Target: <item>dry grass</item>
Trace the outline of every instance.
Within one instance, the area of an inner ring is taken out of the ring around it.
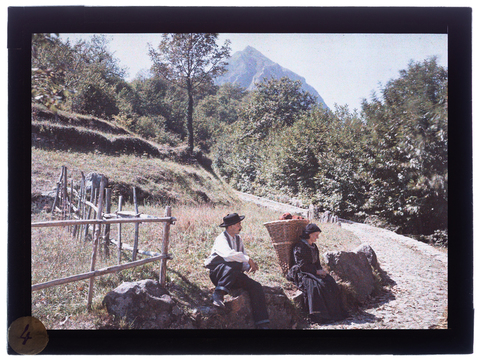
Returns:
[[[32,193],[50,190],[54,187],[60,173],[61,166],[65,165],[75,180],[79,179],[80,171],[87,173],[92,171],[104,173],[112,183],[125,184],[130,191],[133,186],[140,188],[148,196],[139,204],[139,212],[162,217],[167,203],[154,196],[167,192],[171,197],[172,214],[178,220],[171,228],[169,253],[174,257],[167,264],[167,282],[171,294],[188,309],[207,303],[213,286],[203,265],[203,261],[209,254],[215,238],[223,229],[218,226],[227,213],[236,212],[246,216],[243,225],[242,235],[247,252],[255,259],[261,268],[253,277],[264,285],[291,287],[282,274],[267,231],[263,223],[279,219],[281,214],[256,205],[240,202],[232,190],[210,173],[199,166],[178,164],[153,158],[127,155],[112,157],[107,155],[32,149]],[[103,296],[125,281],[135,281],[149,278],[158,280],[160,263],[156,262],[132,269],[96,278],[91,312],[87,310],[88,280],[81,281],[32,292],[32,315],[42,320],[48,329],[75,329],[130,328],[121,321],[113,321],[102,305]],[[43,282],[89,271],[93,245],[73,238],[66,228],[50,228],[32,228],[32,285]],[[321,224],[323,232],[317,244],[321,253],[329,250],[350,250],[361,243],[352,234],[335,225]],[[144,223],[140,225],[139,248],[155,252],[160,252],[163,235],[163,224]],[[109,257],[99,253],[96,265],[96,269],[117,264],[116,246],[111,244]],[[126,224],[122,226],[122,242],[133,246],[134,226]],[[32,214],[32,222],[48,219],[48,213]],[[131,252],[122,252],[122,263],[131,261]],[[201,193],[206,194],[211,202],[206,203],[195,196]],[[134,211],[133,205],[127,202],[122,209]],[[112,226],[111,236],[116,239],[117,227]],[[113,197],[112,210],[117,210],[117,199]]]
[[[203,266],[204,259],[208,256],[214,239],[223,229],[218,226],[228,212],[237,212],[246,216],[241,234],[248,252],[256,260],[261,269],[253,277],[264,285],[292,288],[283,276],[267,231],[262,223],[278,219],[278,213],[254,205],[239,203],[232,207],[203,205],[199,206],[174,206],[171,214],[178,219],[171,229],[169,253],[173,256],[173,260],[168,261],[167,280],[172,295],[188,309],[207,303],[213,286],[209,280],[207,271]],[[88,280],[75,282],[38,291],[32,293],[32,314],[42,320],[49,329],[75,328],[86,329],[111,328],[129,328],[120,322],[113,322],[101,305],[104,295],[125,281],[152,279],[158,280],[159,270],[159,263],[151,263],[140,267],[102,276],[95,279],[95,284],[92,311],[86,309],[88,286]],[[32,284],[89,271],[92,250],[91,243],[73,239],[66,228],[32,228]],[[353,247],[359,245],[359,241],[348,232],[335,225],[322,224],[323,238],[317,242],[321,250],[349,250]],[[163,237],[163,224],[146,223],[140,226],[139,248],[151,251],[160,251]],[[100,253],[95,267],[99,268],[116,264],[117,253],[116,246],[111,245],[109,258]],[[122,225],[122,241],[133,246],[133,225]],[[142,206],[139,211],[143,213],[159,216],[164,214],[164,207]],[[122,263],[131,260],[131,251],[122,252]],[[116,236],[116,227],[112,227],[112,236]],[[41,214],[32,220],[43,219]],[[132,209],[128,204],[125,209]]]
[[[137,195],[141,195],[141,201],[153,204],[167,200],[178,203],[203,203],[207,197],[210,202],[217,204],[222,203],[227,204],[235,199],[233,192],[222,182],[211,173],[197,165],[181,165],[177,163],[148,157],[137,157],[133,155],[111,156],[78,152],[50,151],[32,148],[32,194],[51,190],[55,188],[62,166],[67,166],[69,176],[79,185],[82,171],[85,175],[91,172],[103,173],[109,179],[109,183],[117,194],[126,191],[131,199],[132,187],[137,187]]]

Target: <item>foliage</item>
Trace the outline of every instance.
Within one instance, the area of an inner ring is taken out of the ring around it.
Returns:
[[[114,58],[108,49],[108,41],[106,37],[101,35],[94,35],[89,42],[81,41],[74,46],[75,52],[74,67],[70,76],[75,86],[75,97],[71,99],[70,110],[75,112],[109,118],[118,113],[118,109],[116,103],[116,85],[123,79],[125,71],[118,67],[118,60]]]
[[[256,89],[252,93],[250,101],[242,111],[242,118],[244,121],[245,133],[245,137],[255,137],[260,140],[266,138],[269,132],[291,126],[301,117],[308,112],[315,103],[315,97],[305,91],[301,91],[301,82],[297,81],[293,81],[286,77],[279,79],[270,78],[258,84]]]
[[[188,144],[190,153],[193,152],[194,143],[193,124],[194,96],[206,86],[211,86],[215,77],[224,73],[226,64],[224,60],[230,56],[229,40],[220,49],[216,43],[218,34],[212,33],[165,33],[158,47],[158,52],[150,46],[150,56],[152,60],[154,72],[162,76],[170,82],[181,88],[186,90],[188,98],[187,117]]]
[[[291,166],[285,158],[289,158],[293,163],[296,156],[290,157],[292,151],[287,143],[294,140],[296,130],[301,133],[301,127],[295,128],[294,124],[313,107],[314,98],[300,89],[300,83],[292,81],[287,78],[283,78],[279,80],[271,79],[257,85],[257,89],[247,96],[240,105],[239,116],[236,122],[231,123],[217,138],[213,153],[214,162],[222,175],[235,187],[243,191],[248,191],[260,193],[266,189],[275,189],[288,192],[288,186],[297,182],[289,177],[296,171],[286,169]],[[307,154],[304,161],[310,160]],[[289,184],[282,184],[282,180]],[[288,172],[287,178],[284,173]]]
[[[199,101],[194,114],[194,120],[195,140],[197,144],[205,150],[209,150],[220,136],[225,132],[229,132],[230,126],[238,120],[241,107],[243,102],[247,95],[246,89],[229,83],[220,86],[215,94],[209,95]]]
[[[56,34],[37,33],[32,35],[32,86],[32,101],[44,104],[49,108],[53,110],[60,109],[65,99],[72,90],[69,89],[65,79],[68,66],[68,60],[71,56],[71,52],[69,48],[60,42]]]
[[[448,179],[447,156],[447,73],[433,58],[420,63],[411,63],[408,69],[400,72],[400,78],[390,81],[382,91],[382,98],[373,97],[371,101],[364,101],[361,113],[350,112],[347,106],[337,107],[333,111],[312,107],[311,98],[288,80],[271,80],[261,85],[245,99],[240,117],[217,138],[213,148],[213,159],[218,172],[235,188],[261,195],[283,195],[300,200],[307,205],[312,203],[322,210],[329,210],[345,218],[363,220],[369,215],[377,217],[401,232],[411,234],[431,234],[436,230],[447,230]]]
[[[64,44],[55,34],[33,34],[32,41],[32,100],[43,104],[52,109],[60,109],[74,111],[79,113],[108,118],[119,112],[116,103],[116,85],[124,78],[124,71],[118,67],[118,62],[108,51],[108,42],[105,36],[95,35],[88,41],[80,41],[73,45],[68,41]]]
[[[383,91],[383,101],[375,98],[369,103],[364,101],[363,108],[368,128],[371,136],[366,146],[371,159],[367,166],[372,180],[368,202],[363,206],[367,213],[374,213],[384,217],[397,224],[403,223],[403,231],[413,234],[430,234],[436,229],[443,229],[447,228],[448,178],[447,156],[448,146],[447,113],[447,71],[436,64],[436,59],[432,58],[421,63],[411,63],[408,69],[400,72],[400,78],[389,82]]]

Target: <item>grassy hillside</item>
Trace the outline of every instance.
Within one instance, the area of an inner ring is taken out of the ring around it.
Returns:
[[[34,105],[32,113],[32,194],[48,191],[55,187],[62,165],[69,169],[69,180],[72,176],[75,182],[79,182],[83,173],[95,172],[102,173],[109,179],[109,186],[112,190],[114,198],[122,194],[125,200],[131,200],[133,187],[137,188],[137,198],[142,203],[172,202],[177,203],[215,203],[228,204],[235,198],[234,194],[218,179],[211,169],[209,160],[197,151],[193,158],[186,153],[186,147],[171,147],[150,142],[110,122],[93,117],[63,112],[54,113],[42,106]]]
[[[193,159],[186,151],[186,146],[176,147],[171,147],[148,141],[137,135],[113,123],[95,117],[69,113],[60,111],[55,113],[40,105],[33,105],[31,126],[32,132],[32,145],[37,148],[53,150],[62,150],[70,152],[77,152],[98,153],[117,156],[122,155],[132,155],[172,160],[176,162],[185,163],[197,162],[208,169],[212,163],[198,151],[194,152]]]
[[[171,228],[169,253],[174,257],[168,262],[167,279],[169,291],[184,307],[187,312],[201,305],[208,305],[213,286],[203,265],[204,259],[208,256],[214,239],[223,229],[218,226],[228,212],[237,212],[246,216],[242,233],[246,249],[260,265],[260,271],[255,274],[254,278],[265,285],[273,286],[279,285],[287,289],[292,288],[282,274],[264,222],[276,220],[283,214],[254,205],[241,202],[231,188],[225,184],[207,167],[199,162],[179,163],[170,158],[159,158],[151,155],[125,152],[115,155],[80,145],[83,140],[73,141],[77,146],[65,144],[57,149],[54,136],[49,147],[34,143],[32,149],[32,195],[52,190],[56,185],[62,166],[68,167],[69,177],[79,182],[81,173],[96,172],[103,173],[109,180],[109,186],[113,191],[112,209],[116,210],[119,194],[127,201],[122,210],[134,210],[131,199],[132,187],[136,188],[139,201],[139,212],[156,216],[163,216],[166,205],[172,205],[172,214],[178,220]],[[102,305],[104,295],[123,282],[150,278],[158,280],[159,263],[151,263],[140,267],[96,278],[92,312],[86,309],[88,284],[86,280],[32,292],[32,315],[40,318],[49,329],[75,329],[130,328],[121,321],[113,321]],[[92,249],[91,244],[72,238],[67,228],[32,228],[32,284],[39,283],[89,271]],[[322,225],[322,238],[318,243],[322,253],[328,250],[350,250],[361,243],[352,234],[335,225]],[[50,128],[57,141],[60,135],[54,131],[57,127],[70,127],[80,134],[89,134],[116,137],[120,134],[145,142],[136,136],[115,131],[109,132],[107,128],[98,129],[85,127],[88,122],[67,126],[68,116],[59,125],[45,117],[38,127]],[[161,225],[148,223],[140,225],[139,248],[155,252],[160,252],[163,229]],[[109,255],[101,255],[97,260],[97,268],[116,264],[117,257],[116,246],[111,245]],[[122,225],[122,242],[133,246],[133,225]],[[32,221],[51,219],[51,214],[42,211],[32,214]],[[131,261],[131,252],[125,251],[122,255],[122,261]],[[116,226],[112,226],[112,234],[116,236]]]
[[[236,197],[233,191],[212,173],[199,165],[191,164],[180,164],[172,161],[155,158],[131,155],[111,156],[98,153],[73,152],[48,150],[32,148],[32,194],[51,190],[55,187],[61,171],[61,166],[67,166],[69,178],[73,178],[75,183],[79,184],[82,171],[85,175],[91,172],[103,173],[109,180],[108,186],[112,189],[114,203],[120,194],[127,202],[132,201],[132,188],[136,187],[137,197],[140,203],[155,204],[159,203],[200,204],[206,203],[221,204],[228,204],[235,201]]]

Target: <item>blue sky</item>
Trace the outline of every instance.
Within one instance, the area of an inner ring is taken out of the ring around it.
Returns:
[[[220,34],[218,43],[223,44],[226,39],[231,40],[232,53],[243,50],[248,44],[273,61],[305,78],[307,83],[316,89],[330,108],[336,104],[349,106],[350,110],[360,109],[361,98],[370,98],[373,91],[378,91],[378,87],[399,76],[399,71],[407,68],[410,61],[422,61],[432,56],[437,56],[440,65],[447,66],[447,34]],[[151,62],[148,53],[148,42],[155,47],[159,44],[161,35],[157,34],[108,34],[111,50],[120,61],[120,66],[128,68],[130,79],[143,69],[149,69]],[[74,34],[62,34],[62,38],[68,36],[71,40],[78,39]],[[85,37],[91,35],[81,34]]]

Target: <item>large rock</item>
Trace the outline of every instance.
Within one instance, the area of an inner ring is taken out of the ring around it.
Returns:
[[[185,310],[180,307],[180,301],[171,297],[168,291],[156,281],[148,279],[136,282],[125,282],[105,296],[103,302],[107,309],[108,313],[124,320],[136,329],[250,329],[255,327],[253,322],[250,299],[247,292],[239,289],[232,291],[232,295],[225,296],[225,311],[215,307],[211,302],[196,306],[189,303],[189,309]],[[270,319],[270,328],[281,329],[291,329],[301,325],[301,318],[295,308],[294,303],[289,300],[281,287],[264,287],[265,296]]]
[[[198,328],[209,329],[250,329],[255,328],[252,315],[250,298],[247,292],[241,289],[232,291],[232,295],[225,295],[225,311],[212,306],[206,306],[198,308],[194,313]],[[270,321],[269,328],[274,329],[291,329],[300,326],[301,319],[293,304],[280,287],[273,287],[263,286]]]
[[[98,189],[100,186],[102,177],[105,177],[105,185],[108,185],[108,178],[104,175],[99,173],[93,172],[91,172],[86,175],[85,180],[85,184],[86,190]]]
[[[125,282],[104,297],[103,303],[106,307],[108,312],[118,318],[122,318],[137,328],[168,328],[175,318],[174,308],[176,307],[174,302],[167,290],[156,281],[148,279],[135,282]],[[178,313],[178,306],[175,310]]]
[[[44,192],[40,193],[36,192],[31,194],[31,214],[36,213],[45,212],[50,213],[52,208],[55,197],[55,193],[56,192],[53,191],[49,192]]]
[[[327,252],[323,255],[326,263],[331,273],[342,281],[347,283],[352,290],[353,293],[357,302],[361,304],[366,302],[375,289],[375,279],[372,270],[372,268],[366,255],[362,252],[332,251],[334,252]]]
[[[392,280],[388,274],[382,269],[379,263],[375,252],[371,246],[367,243],[364,243],[352,251],[356,253],[362,253],[366,256],[368,261],[382,284],[383,285],[394,285],[397,283]]]
[[[376,254],[372,247],[368,244],[367,243],[363,243],[358,247],[353,250],[353,252],[358,253],[362,253],[366,256],[368,261],[372,268],[376,270],[380,269],[380,268]]]

